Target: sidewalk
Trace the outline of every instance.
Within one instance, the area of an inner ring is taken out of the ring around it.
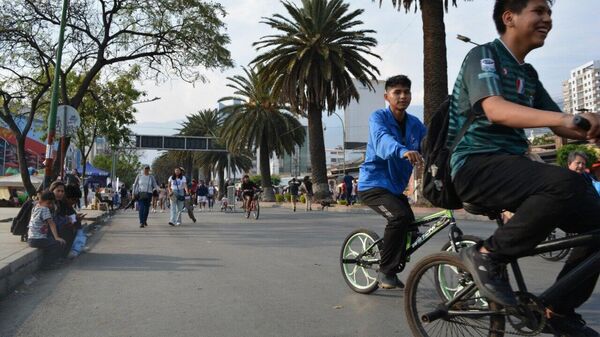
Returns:
[[[323,212],[338,212],[358,214],[376,214],[373,210],[366,206],[362,205],[345,206],[336,204],[332,204],[332,207],[326,207]],[[462,210],[455,210],[454,215],[456,220],[485,221],[490,221],[488,217],[471,214],[461,209]],[[416,207],[412,206],[412,210],[417,218],[432,214],[443,210],[438,208]],[[289,202],[282,203],[266,202],[261,201],[260,205],[267,208],[271,207],[280,208],[287,208],[292,209],[292,204]],[[297,203],[297,212],[305,212],[305,204]],[[320,212],[322,207],[318,204],[313,204],[313,212]]]
[[[41,260],[41,251],[37,249],[29,247],[26,242],[20,242],[20,236],[16,236],[10,233],[10,229],[13,217],[19,212],[19,208],[0,208],[0,298],[4,297],[31,275],[38,270]],[[87,214],[84,224],[88,229],[95,224],[101,222],[108,213],[107,212],[91,210],[84,210],[81,212]]]

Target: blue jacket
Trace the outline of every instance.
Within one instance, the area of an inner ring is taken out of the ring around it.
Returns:
[[[402,156],[408,151],[420,151],[421,141],[426,133],[426,127],[415,117],[406,112],[406,137],[403,136],[401,130],[390,109],[390,108],[376,110],[369,119],[369,139],[367,147],[365,162],[361,165],[359,175],[358,190],[363,192],[373,188],[383,188],[395,195],[399,195],[403,193],[408,183],[413,168],[409,161]],[[406,144],[402,145],[404,138],[406,139]]]

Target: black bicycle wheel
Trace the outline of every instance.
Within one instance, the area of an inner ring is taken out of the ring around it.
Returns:
[[[349,234],[345,239],[343,243],[340,255],[340,262],[342,274],[346,283],[353,291],[364,294],[368,294],[378,289],[377,274],[379,267],[380,251],[384,242],[380,241],[376,245],[372,245],[379,240],[379,236],[374,232],[367,229],[357,229]]]
[[[453,295],[458,294],[473,283],[472,279],[458,255],[454,253],[441,252],[431,255],[418,262],[414,267],[407,280],[405,291],[405,309],[409,325],[414,336],[429,337],[440,336],[477,336],[500,337],[504,336],[505,318],[499,305],[479,296],[477,289],[455,303],[449,310],[448,314],[439,314],[440,318],[432,319],[430,315],[440,310],[440,306],[448,300],[445,296],[441,296],[437,289],[439,285],[440,269],[444,274],[444,284],[453,289]],[[481,315],[476,315],[479,311]]]
[[[254,219],[258,220],[260,213],[260,206],[258,201],[259,200],[255,201],[253,209],[253,215]]]

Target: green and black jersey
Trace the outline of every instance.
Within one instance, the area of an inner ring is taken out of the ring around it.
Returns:
[[[456,147],[451,157],[452,177],[460,169],[469,155],[479,153],[494,153],[525,154],[528,149],[528,143],[524,130],[491,123],[486,117],[481,106],[481,102],[484,98],[492,96],[502,96],[507,100],[522,105],[540,109],[560,112],[559,108],[551,98],[538,79],[535,69],[527,63],[519,64],[513,55],[506,47],[501,40],[497,39],[492,42],[476,47],[470,51],[463,62],[453,89],[451,104],[449,111],[450,115],[448,139],[448,146],[452,144],[456,135],[467,119],[470,113],[475,113],[476,117]]]

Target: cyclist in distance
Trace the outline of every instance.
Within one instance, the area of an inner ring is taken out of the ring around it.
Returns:
[[[491,210],[506,210],[516,213],[505,225],[496,229],[493,235],[479,244],[461,251],[461,256],[483,296],[505,306],[514,306],[517,302],[505,272],[505,264],[514,257],[529,251],[546,238],[557,226],[567,232],[581,233],[600,228],[600,202],[595,192],[581,175],[562,167],[535,162],[527,158],[528,142],[523,128],[549,127],[557,135],[573,139],[597,140],[600,136],[600,119],[597,114],[583,113],[592,127],[587,132],[576,127],[573,115],[562,113],[540,82],[534,68],[524,60],[526,55],[534,49],[542,47],[552,27],[552,0],[496,0],[493,12],[494,22],[500,37],[492,42],[473,48],[464,60],[452,93],[448,142],[452,143],[456,134],[472,113],[476,117],[452,154],[451,163],[453,182],[457,193],[464,202]],[[572,336],[598,336],[597,332],[587,326],[575,310],[591,296],[598,277],[597,272],[580,286],[563,294],[552,303],[547,303],[549,322],[557,334]],[[599,248],[579,247],[574,249],[558,276],[559,279]]]
[[[384,233],[378,276],[379,286],[385,289],[400,288],[405,287],[397,276],[405,248],[406,236],[412,223],[415,219],[407,198],[403,193],[406,187],[414,166],[423,164],[423,160],[419,152],[421,142],[426,133],[426,128],[418,119],[406,112],[411,100],[411,80],[402,74],[386,79],[384,99],[389,103],[389,107],[380,109],[372,113],[369,120],[369,139],[364,163],[360,167],[358,189],[359,196],[362,202],[387,219],[387,223]]]
[[[243,204],[243,208],[246,210],[249,206],[249,202],[254,196],[255,190],[259,189],[258,188],[258,187],[254,182],[250,181],[249,177],[248,175],[244,175],[242,179],[241,187],[240,187],[242,194]]]

